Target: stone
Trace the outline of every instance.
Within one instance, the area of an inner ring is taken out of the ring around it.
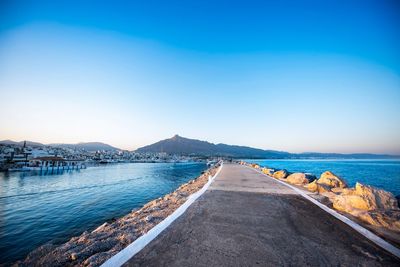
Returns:
[[[294,174],[290,174],[286,179],[287,182],[292,184],[299,185],[304,185],[309,183],[310,182],[305,173],[292,173]]]
[[[381,189],[375,188],[371,186],[363,185],[360,183],[356,183],[355,189],[343,191],[340,195],[335,196],[333,200],[333,207],[338,210],[347,212],[351,213],[355,210],[369,211],[382,210],[380,211],[393,210],[398,210],[399,208],[396,198],[391,193]]]
[[[331,188],[328,186],[324,184],[318,184],[317,182],[318,187],[317,192],[321,194],[324,193],[329,193],[331,192]]]
[[[312,192],[317,192],[318,190],[318,185],[315,179],[314,181],[304,186],[308,189],[306,190],[308,190]]]
[[[354,194],[361,196],[369,203],[370,210],[382,210],[399,209],[398,203],[396,198],[393,195],[393,194],[384,190],[373,187],[372,186],[364,185],[360,183],[356,183],[355,190]]]
[[[331,188],[339,187],[340,188],[346,188],[347,186],[347,185],[344,180],[337,176],[331,172],[329,171],[325,171],[327,172],[322,173],[320,177],[317,181],[318,184],[323,184],[328,186]]]
[[[108,225],[108,223],[106,222],[104,223],[95,229],[92,233],[95,233],[100,232],[105,230],[105,229]]]
[[[354,213],[355,216],[361,220],[369,224],[380,227],[385,227],[383,228],[389,229],[393,231],[400,232],[400,211],[366,211],[362,212]]]
[[[72,253],[70,256],[71,260],[73,261],[77,260],[77,254],[76,253]]]
[[[277,179],[284,179],[290,174],[285,170],[281,170],[277,171],[273,173],[273,177]]]
[[[310,182],[312,182],[318,178],[314,175],[310,173],[305,173],[306,177],[309,181]]]
[[[314,194],[310,196],[315,199],[321,203],[329,207],[333,206],[332,205],[332,203],[330,199],[330,198],[324,195],[317,194]]]
[[[269,176],[272,176],[275,170],[273,169],[267,168],[263,168],[261,169],[263,173]]]
[[[258,169],[261,167],[257,164],[251,164],[251,167]]]
[[[310,183],[305,185],[305,186],[309,191],[319,193],[326,193],[331,192],[331,188],[327,185],[323,184],[319,184],[316,179],[314,181]]]

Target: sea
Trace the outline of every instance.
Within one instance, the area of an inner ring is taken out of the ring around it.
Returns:
[[[331,171],[345,180],[349,186],[354,186],[357,182],[374,186],[383,189],[392,193],[396,196],[400,194],[400,159],[386,160],[368,160],[346,159],[338,160],[328,159],[324,160],[318,159],[300,159],[296,160],[292,159],[287,160],[247,160],[245,161],[256,163],[264,167],[268,167],[278,169],[285,169],[290,172],[301,172],[314,174],[317,178],[325,171]]]
[[[182,184],[199,176],[207,167],[205,163],[193,163],[131,163],[111,164],[79,170],[56,173],[16,172],[0,173],[0,265],[5,264],[7,265],[25,257],[31,251],[47,242],[62,243],[74,236],[79,235],[86,230],[90,231],[109,220],[123,216],[152,200],[173,191]]]

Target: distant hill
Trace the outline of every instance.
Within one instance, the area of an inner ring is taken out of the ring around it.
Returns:
[[[138,149],[135,151],[140,153],[145,152],[151,152],[155,153],[160,152],[164,152],[170,154],[192,155],[207,156],[225,156],[239,158],[277,158],[288,157],[291,153],[269,150],[265,150],[243,146],[239,146],[222,144],[215,144],[204,141],[186,138],[176,135],[171,138],[163,140],[153,144]]]
[[[74,149],[83,149],[87,151],[92,152],[100,150],[109,151],[114,151],[121,150],[117,148],[107,144],[100,142],[84,142],[86,143],[81,142],[83,143],[71,144],[49,144],[49,146],[60,147]]]
[[[236,158],[249,158],[272,159],[285,159],[296,158],[303,159],[308,158],[331,159],[337,158],[338,159],[378,159],[399,158],[399,156],[361,153],[350,154],[328,153],[318,153],[314,152],[300,153],[293,153],[271,150],[266,150],[249,147],[223,144],[215,144],[198,140],[185,138],[178,135],[176,135],[171,138],[163,140],[147,146],[141,147],[135,151],[141,153],[149,152],[153,153],[164,152],[170,154],[192,155],[205,156],[224,156]]]
[[[20,142],[9,140],[2,140],[1,142],[0,140],[0,144],[7,145],[18,145],[23,146],[23,145],[25,141],[18,141]],[[44,144],[37,142],[30,141],[26,141],[26,145],[29,146],[36,146],[41,147],[39,146],[44,146]]]
[[[65,148],[76,149],[83,149],[90,152],[101,150],[108,151],[114,151],[121,150],[117,148],[107,144],[99,142],[85,142],[74,144],[67,144],[59,143],[47,144],[37,143],[39,142],[26,141],[26,145],[35,147],[48,146]],[[4,141],[0,141],[0,144],[7,145],[16,145],[23,146],[24,142],[25,141],[19,141],[19,142],[11,140],[2,140]]]

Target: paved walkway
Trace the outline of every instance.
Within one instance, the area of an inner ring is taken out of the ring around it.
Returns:
[[[399,266],[399,261],[366,239],[346,225],[303,198],[291,189],[251,169],[239,165],[225,164],[221,172],[207,192],[198,200],[176,221],[125,265],[130,266],[288,266],[395,266]]]

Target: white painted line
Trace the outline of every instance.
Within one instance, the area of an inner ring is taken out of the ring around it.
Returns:
[[[245,166],[261,174],[290,188],[294,190],[302,196],[333,216],[346,224],[377,245],[400,259],[400,249],[394,246],[380,237],[353,221],[343,215],[328,207],[319,202],[305,193],[301,190],[291,185],[267,175],[261,171],[255,169],[244,165]]]
[[[154,239],[173,222],[185,212],[189,206],[195,202],[207,189],[220,172],[223,166],[223,162],[221,162],[221,165],[216,173],[212,178],[210,175],[208,182],[198,191],[189,196],[187,200],[178,208],[171,214],[158,224],[146,233],[137,239],[115,255],[102,264],[101,267],[114,267],[121,266],[139,252]]]

